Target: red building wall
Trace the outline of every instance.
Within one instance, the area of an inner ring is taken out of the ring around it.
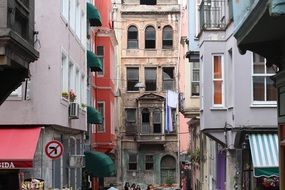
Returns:
[[[115,117],[113,108],[115,104],[115,99],[114,94],[116,89],[113,81],[114,77],[115,63],[114,42],[113,44],[114,38],[112,24],[112,2],[109,0],[96,0],[95,3],[96,8],[99,10],[101,16],[102,26],[98,28],[94,39],[95,49],[96,55],[97,53],[96,51],[98,46],[103,46],[104,50],[103,65],[103,75],[99,75],[96,73],[94,77],[94,86],[93,90],[94,96],[96,100],[96,104],[99,102],[104,102],[104,106],[105,114],[103,115],[105,128],[105,132],[96,132],[92,134],[93,141],[92,145],[93,149],[106,153],[111,152],[115,147],[115,128],[113,120]]]

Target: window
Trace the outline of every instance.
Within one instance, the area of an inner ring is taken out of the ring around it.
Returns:
[[[176,132],[177,119],[176,112],[176,108],[171,108],[171,112],[172,122],[173,132]]]
[[[192,96],[199,96],[199,93],[200,89],[199,91],[200,85],[199,86],[200,82],[200,63],[198,62],[193,62],[192,73],[192,88],[191,92]]]
[[[125,122],[126,135],[132,135],[136,134],[137,130],[136,125],[136,109],[134,108],[126,108],[125,110],[125,114],[126,114],[125,118],[126,124]]]
[[[145,90],[148,91],[156,91],[156,68],[145,68]]]
[[[154,168],[154,162],[153,155],[145,155],[145,170],[153,170]]]
[[[265,103],[272,104],[276,104],[277,96],[277,92],[273,82],[269,77],[275,74],[274,68],[267,68],[266,65],[266,59],[263,57],[257,54],[253,54],[253,75],[252,73],[253,99],[254,103],[259,104],[259,103],[263,104]]]
[[[104,47],[102,46],[97,46],[97,52],[96,50],[97,54],[97,55],[100,60],[102,64],[102,71],[98,71],[97,74],[100,75],[104,75]]]
[[[81,27],[80,29],[81,25],[81,13],[80,4],[78,0],[76,3],[76,8],[75,12],[76,10],[75,14],[76,13],[75,15],[76,19],[76,24],[75,22],[76,26],[76,34],[79,39],[81,39]]]
[[[75,86],[75,77],[74,64],[71,62],[69,62],[68,75],[68,88],[69,90],[73,90],[74,92]]]
[[[148,26],[147,28],[146,26],[145,33],[145,49],[153,49],[155,48],[156,40],[155,41],[156,35],[155,28],[152,26]]]
[[[127,48],[130,49],[134,49],[138,48],[138,32],[137,27],[133,26],[130,26],[128,29],[128,39]]]
[[[97,132],[104,132],[105,131],[104,124],[105,123],[104,118],[105,118],[104,115],[105,117],[104,113],[105,109],[104,108],[104,104],[105,106],[104,102],[98,102],[98,111],[101,113],[103,122],[101,123],[103,124],[98,124],[97,127]]]
[[[172,67],[164,67],[163,70],[163,88],[164,92],[166,90],[173,90],[174,88],[174,68]]]
[[[228,6],[229,14],[228,12],[229,16],[229,20],[233,20],[233,0],[228,0]]]
[[[173,31],[171,26],[165,26],[163,29],[163,33],[162,48],[164,49],[168,49],[172,48],[173,44]]]
[[[86,107],[86,91],[87,93],[86,84],[87,86],[86,82],[87,83],[84,75],[81,75],[81,79],[80,92],[81,96],[80,94],[80,99],[81,105],[85,105]]]
[[[153,133],[161,133],[162,131],[162,115],[160,110],[158,109],[156,109],[153,113]]]
[[[14,23],[15,30],[21,37],[28,41],[30,41],[29,38],[29,17],[23,14],[17,9],[15,9],[15,25]]]
[[[136,123],[134,122],[136,122],[136,109],[134,108],[127,108],[125,109],[126,117],[126,122]]]
[[[177,163],[174,157],[170,155],[166,155],[161,158],[160,168],[161,174],[161,184],[169,183],[169,181],[170,181],[174,182],[176,178],[176,165]]]
[[[81,32],[81,41],[84,46],[86,45],[86,34],[87,36],[86,29],[86,22],[85,17],[85,13],[82,9],[81,14],[81,22],[80,20],[81,26],[80,28]]]
[[[127,91],[137,91],[140,89],[137,87],[134,86],[139,82],[139,68],[127,68]]]
[[[137,170],[137,154],[135,153],[130,153],[129,156],[129,165],[128,163],[129,168],[127,169],[132,170]]]
[[[70,14],[69,12],[70,19],[69,21],[71,29],[74,31],[75,31],[75,27],[76,19],[75,17],[76,13],[75,9],[76,11],[76,2],[77,1],[73,0],[71,1],[70,2],[70,10],[69,8]]]
[[[140,4],[143,5],[156,5],[156,0],[140,0]]]
[[[75,80],[75,93],[77,96],[75,102],[80,103],[81,98],[80,95],[81,97],[80,88],[81,90],[80,75],[78,68],[76,71]]]
[[[156,108],[157,109],[149,108],[143,108],[143,109],[141,112],[141,132],[144,134],[161,134],[162,132],[162,112],[160,109]]]
[[[61,0],[61,13],[66,20],[67,22],[68,20],[68,16],[69,4],[69,0]]]
[[[223,106],[224,101],[223,98],[224,87],[223,86],[223,59],[222,55],[214,55],[213,58],[213,92],[214,106]]]
[[[147,133],[147,134],[151,133],[150,128],[150,113],[148,109],[146,108],[144,108],[141,113],[142,133]]]
[[[68,90],[68,69],[69,69],[67,57],[66,55],[62,53],[62,58],[61,56],[62,64],[61,70],[62,76],[62,92],[68,92],[69,88]]]

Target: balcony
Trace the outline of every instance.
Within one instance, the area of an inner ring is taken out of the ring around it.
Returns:
[[[164,134],[160,134],[151,133],[147,134],[139,134],[137,138],[137,143],[140,145],[164,145],[166,142],[165,136]]]
[[[234,35],[237,40],[237,42],[240,52],[243,54],[248,50],[259,54],[266,58],[268,67],[274,64],[280,68],[284,68],[284,52],[285,44],[284,46],[285,37],[284,35],[285,31],[285,27],[283,27],[285,20],[285,11],[284,0],[283,2],[275,0],[256,0],[251,3],[241,1],[234,4],[235,11],[237,9],[239,14],[235,15],[235,22],[239,23],[239,25],[236,25],[235,31],[236,31]]]
[[[200,17],[200,30],[224,30],[226,27],[228,22],[231,17],[232,13],[230,10],[231,10],[232,1],[229,1],[229,4],[225,3],[228,1],[222,0],[206,0],[202,1],[199,7]]]
[[[126,122],[125,130],[127,130],[125,132],[126,136],[133,136],[137,134],[137,130],[136,123],[128,122]]]
[[[93,133],[92,135],[93,137],[91,138],[96,140],[92,143],[93,150],[94,148],[97,151],[106,153],[110,152],[114,149],[116,145],[115,140],[115,135],[110,133]]]
[[[36,34],[34,30],[34,1],[18,0],[5,0],[1,2],[0,11],[0,78],[0,83],[2,84],[0,88],[0,104],[9,96],[11,92],[17,88],[25,78],[29,78],[29,64],[34,61],[38,59],[39,54],[34,48],[34,35]]]

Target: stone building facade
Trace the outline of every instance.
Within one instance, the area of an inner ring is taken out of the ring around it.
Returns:
[[[175,0],[165,2],[159,1],[125,0],[114,5],[121,11],[116,13],[116,17],[115,28],[119,28],[120,37],[119,41],[121,61],[121,89],[121,101],[119,117],[121,118],[120,127],[117,133],[118,141],[118,147],[119,165],[118,178],[121,182],[123,186],[125,182],[134,183],[140,185],[142,189],[146,188],[147,184],[152,184],[157,187],[163,185],[179,185],[179,154],[178,139],[179,129],[177,116],[178,110],[175,108],[172,109],[172,118],[173,130],[165,131],[165,111],[167,90],[178,92],[178,73],[180,33],[181,11],[181,5]]]

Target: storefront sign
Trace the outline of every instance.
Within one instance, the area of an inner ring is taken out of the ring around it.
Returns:
[[[13,162],[0,162],[0,169],[11,169],[15,168],[15,166]]]
[[[40,179],[36,179],[34,178],[32,179],[28,179],[24,180],[23,184],[22,182],[21,190],[44,190],[44,180]]]
[[[22,169],[26,168],[24,169],[32,168],[33,166],[33,165],[32,161],[19,161],[7,160],[5,161],[0,161],[0,169]]]

